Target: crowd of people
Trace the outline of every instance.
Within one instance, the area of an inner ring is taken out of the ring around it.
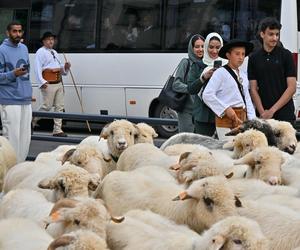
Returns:
[[[275,18],[269,17],[262,19],[259,25],[259,40],[262,46],[255,46],[255,51],[253,43],[237,39],[231,40],[223,46],[222,36],[215,32],[208,34],[205,40],[199,33],[191,37],[188,48],[188,56],[191,63],[186,80],[182,78],[188,64],[183,59],[179,65],[173,86],[174,91],[190,95],[183,110],[178,112],[179,132],[192,132],[210,136],[215,136],[222,140],[226,139],[225,134],[231,129],[239,125],[246,120],[256,118],[281,120],[290,122],[292,125],[295,121],[294,106],[292,98],[296,90],[296,71],[291,52],[283,47],[279,40],[281,25]],[[243,70],[241,66],[248,55],[249,57],[247,70]]]

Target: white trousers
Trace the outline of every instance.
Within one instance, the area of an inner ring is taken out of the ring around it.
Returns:
[[[31,138],[31,131],[32,109],[31,104],[26,105],[0,105],[0,112],[2,124],[2,130],[3,136],[7,138],[16,152],[17,156],[17,161],[20,162],[25,161],[28,154]]]
[[[62,83],[59,83],[55,84],[47,84],[47,88],[43,89],[42,87],[41,91],[43,99],[43,104],[39,107],[39,111],[50,111],[54,106],[54,111],[57,112],[63,112],[64,108],[64,92]],[[54,124],[53,131],[54,134],[63,132],[61,126],[62,128],[62,119],[55,118],[54,120]],[[33,123],[33,125],[36,125],[37,121],[41,118],[34,118]]]

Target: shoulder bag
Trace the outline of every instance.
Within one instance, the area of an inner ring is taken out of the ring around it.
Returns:
[[[165,84],[158,97],[159,102],[166,105],[167,106],[176,111],[182,111],[184,107],[184,105],[188,97],[188,94],[175,92],[173,89],[173,83],[175,79],[175,72],[177,71],[178,67],[177,65],[172,75],[169,76]],[[185,82],[190,66],[190,61],[188,58],[188,64],[184,77]]]

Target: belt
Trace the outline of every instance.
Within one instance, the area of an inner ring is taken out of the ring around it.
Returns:
[[[216,116],[215,120],[216,124],[216,127],[219,127],[228,128],[232,129],[236,127],[236,124],[234,124],[233,120],[232,120],[225,115],[226,116],[220,117]],[[245,121],[247,120],[247,114],[245,109],[244,108],[236,107],[238,108],[233,108],[237,116],[240,120]]]
[[[61,73],[59,68],[55,69],[45,69],[42,73],[43,78],[49,83],[52,84],[56,84],[60,82],[61,82]]]

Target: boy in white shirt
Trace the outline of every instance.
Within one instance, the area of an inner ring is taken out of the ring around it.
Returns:
[[[206,104],[216,115],[216,128],[219,139],[224,140],[226,139],[225,134],[235,127],[239,125],[247,119],[252,119],[256,117],[253,105],[249,92],[249,82],[247,76],[244,72],[239,70],[239,68],[242,64],[245,58],[253,49],[253,44],[235,39],[229,42],[224,46],[223,46],[219,52],[220,57],[228,59],[228,64],[216,70],[204,90],[202,96],[203,100]]]

